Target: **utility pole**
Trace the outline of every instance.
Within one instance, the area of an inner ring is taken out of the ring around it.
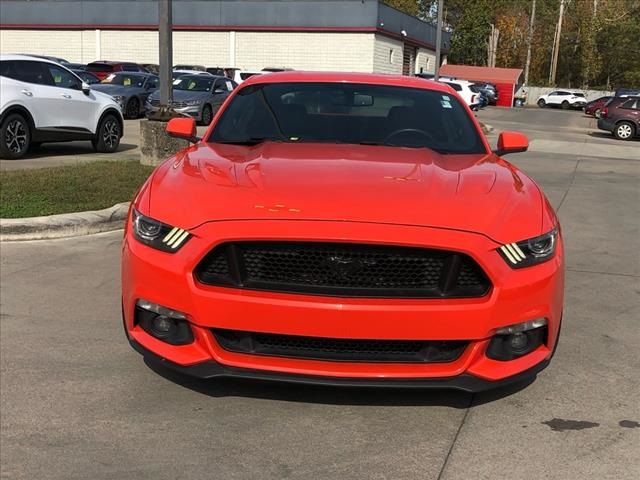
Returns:
[[[170,107],[172,98],[172,0],[158,0],[159,8],[159,68],[160,90],[160,101],[162,110]]]
[[[527,53],[525,66],[524,77],[524,85],[528,86],[529,82],[529,73],[531,57],[531,48],[533,36],[535,17],[536,4],[536,0],[532,0],[532,6],[530,18],[530,22],[527,43]]]
[[[442,29],[443,15],[443,0],[438,0],[437,22],[436,39],[436,56],[435,63],[436,61],[435,69],[435,73],[434,80],[438,82],[440,69],[441,55]]]
[[[499,34],[499,30],[495,28],[495,24],[490,24],[491,29],[490,38],[489,38],[487,66],[491,67],[495,67],[496,61],[497,50]]]
[[[552,55],[552,59],[550,71],[549,82],[550,86],[555,84],[558,57],[560,46],[560,42],[562,26],[564,12],[565,0],[560,0],[560,7],[558,21],[556,28],[553,47]]]

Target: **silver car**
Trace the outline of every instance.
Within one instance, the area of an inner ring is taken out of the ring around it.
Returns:
[[[230,93],[238,85],[234,81],[226,77],[209,75],[183,75],[173,81],[173,98],[171,106],[178,113],[195,118],[197,122],[203,125],[209,125],[215,113]],[[160,101],[159,90],[149,96],[146,107],[147,116],[151,116],[160,109]]]

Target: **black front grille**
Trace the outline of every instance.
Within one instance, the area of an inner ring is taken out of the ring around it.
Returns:
[[[271,291],[334,296],[398,298],[433,298],[476,297],[485,295],[491,287],[489,280],[477,264],[468,256],[457,252],[409,247],[385,246],[335,243],[295,242],[236,242],[219,245],[202,260],[195,271],[196,279],[205,284]]]
[[[464,341],[383,340],[343,339],[260,333],[219,329],[212,329],[213,334],[221,347],[229,351],[249,354],[309,359],[343,361],[425,363],[437,363],[450,362],[459,358],[469,342]]]

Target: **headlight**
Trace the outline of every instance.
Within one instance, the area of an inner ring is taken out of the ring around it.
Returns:
[[[191,237],[188,231],[162,223],[149,217],[144,216],[134,209],[132,217],[132,227],[134,235],[140,242],[157,249],[171,253],[175,252],[188,241]]]
[[[202,102],[202,100],[189,100],[184,103],[188,106],[197,106],[201,104]]]
[[[538,264],[550,259],[554,256],[556,249],[558,232],[557,228],[543,235],[526,240],[514,243],[506,244],[497,249],[500,254],[512,268],[522,268]]]

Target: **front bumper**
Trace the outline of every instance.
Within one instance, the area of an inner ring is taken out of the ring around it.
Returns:
[[[495,250],[499,245],[481,235],[432,228],[334,222],[297,222],[295,231],[287,221],[226,221],[206,224],[191,231],[193,237],[175,254],[160,252],[138,243],[127,230],[123,247],[122,279],[124,323],[129,339],[136,348],[162,358],[164,363],[184,372],[205,378],[232,375],[334,384],[419,384],[475,390],[478,382],[493,387],[547,363],[557,340],[562,310],[564,281],[562,242],[554,259],[535,267],[512,270]],[[457,250],[473,257],[492,280],[493,288],[485,297],[460,299],[385,299],[345,298],[253,291],[203,285],[194,280],[193,270],[203,256],[217,244],[232,239],[256,239],[327,240],[365,242],[373,237],[381,244],[397,244]],[[231,352],[221,348],[210,330],[214,328],[334,338],[418,340],[468,340],[470,344],[459,358],[449,363],[375,363],[302,359]],[[540,317],[548,319],[548,337],[546,343],[527,355],[510,361],[492,360],[484,354],[495,329]],[[193,344],[178,346],[170,345],[151,336],[134,323],[135,302],[141,298],[186,313],[195,337]],[[464,387],[469,381],[476,386]]]
[[[412,388],[429,389],[453,389],[472,393],[476,393],[503,387],[532,379],[549,365],[550,359],[545,359],[527,370],[506,378],[495,381],[489,381],[467,374],[463,374],[453,377],[430,379],[346,378],[312,375],[287,374],[267,371],[253,370],[226,366],[212,361],[207,361],[193,365],[183,366],[167,360],[144,347],[135,340],[129,339],[130,345],[147,360],[183,375],[206,380],[221,378],[237,378],[262,381],[273,381],[307,385],[316,385],[336,387]]]
[[[179,108],[172,108],[175,112],[184,116],[193,118],[197,121],[201,121],[202,109],[202,105],[196,105],[194,106],[190,106]],[[157,106],[153,106],[148,101],[145,105],[145,114],[150,117],[161,109]]]

